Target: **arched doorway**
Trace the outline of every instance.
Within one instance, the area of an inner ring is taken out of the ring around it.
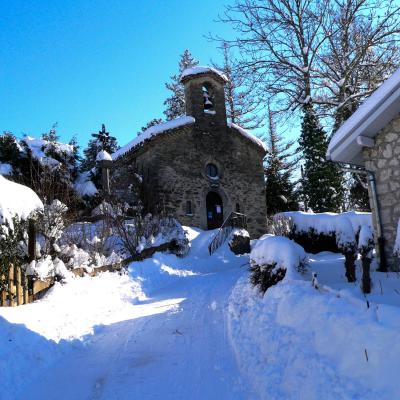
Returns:
[[[223,203],[221,198],[218,193],[214,192],[209,192],[206,197],[207,224],[207,229],[215,229],[220,227],[223,223]]]

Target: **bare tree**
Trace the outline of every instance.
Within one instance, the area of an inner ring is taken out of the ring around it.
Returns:
[[[232,6],[228,6],[225,13],[219,20],[232,25],[239,35],[229,45],[236,47],[241,56],[240,61],[242,71],[257,84],[258,94],[263,97],[274,98],[280,105],[280,110],[289,111],[303,106],[311,102],[313,93],[313,85],[312,72],[317,59],[317,55],[326,38],[321,34],[327,8],[328,0],[239,0]]]
[[[221,21],[231,24],[237,33],[237,37],[228,43],[237,49],[240,56],[238,63],[245,74],[255,82],[259,96],[273,98],[281,111],[289,112],[314,104],[319,117],[327,117],[334,121],[334,129],[352,114],[363,99],[371,93],[399,64],[400,6],[393,0],[236,0],[236,4],[227,7]]]
[[[228,81],[225,86],[225,93],[227,117],[231,123],[237,124],[246,129],[256,129],[263,126],[264,115],[261,110],[262,100],[257,94],[255,80],[250,80],[243,71],[239,63],[234,57],[228,43],[225,40],[220,48],[222,56],[222,64],[213,63],[213,66],[224,73],[228,79]]]

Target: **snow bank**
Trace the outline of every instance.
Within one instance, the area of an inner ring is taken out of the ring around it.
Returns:
[[[264,235],[253,244],[250,255],[250,263],[258,266],[275,265],[274,270],[278,270],[280,269],[286,271],[285,279],[294,279],[297,275],[297,270],[299,266],[304,264],[308,259],[304,250],[300,245],[285,237],[266,234]]]
[[[265,151],[267,151],[267,146],[258,138],[252,134],[248,131],[237,125],[233,123],[229,122],[228,125],[229,127],[238,131],[241,135],[250,140],[254,143],[261,147]]]
[[[285,281],[269,289],[263,298],[248,282],[248,276],[239,280],[229,299],[228,330],[240,367],[252,383],[260,398],[283,399],[331,400],[344,399],[389,399],[400,398],[400,387],[398,383],[398,368],[400,356],[400,343],[397,338],[400,325],[400,313],[398,308],[383,305],[367,307],[365,302],[352,297],[342,296],[340,292],[314,289],[308,281]]]
[[[153,137],[168,131],[182,126],[193,124],[196,120],[190,116],[183,116],[167,122],[152,126],[146,130],[127,144],[112,154],[112,159],[115,160],[128,152],[137,146],[141,145],[146,141],[151,140]]]
[[[185,78],[189,76],[196,75],[200,75],[209,73],[213,73],[217,75],[226,82],[228,82],[228,79],[225,74],[224,74],[220,71],[212,67],[206,66],[193,66],[195,67],[191,67],[184,70],[181,76],[181,81]]]
[[[20,219],[27,219],[33,211],[43,208],[43,204],[34,191],[25,186],[8,180],[0,175],[0,224],[4,224],[7,223],[12,229],[13,227],[12,218],[16,217]]]

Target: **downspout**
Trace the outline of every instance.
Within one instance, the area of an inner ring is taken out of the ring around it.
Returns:
[[[369,185],[371,189],[372,201],[372,205],[374,212],[376,225],[377,237],[378,254],[379,262],[379,271],[383,272],[387,272],[388,268],[387,265],[387,261],[385,253],[385,240],[382,233],[382,226],[379,203],[377,193],[375,175],[373,171],[366,170],[364,167],[352,168],[354,167],[343,167],[340,162],[336,162],[340,168],[343,172],[347,172],[364,175],[367,177]]]

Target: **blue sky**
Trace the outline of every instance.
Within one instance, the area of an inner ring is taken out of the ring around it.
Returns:
[[[158,0],[137,1],[129,0],[85,0],[1,0],[0,8],[0,131],[11,131],[18,136],[26,133],[35,137],[49,130],[54,122],[58,122],[58,132],[63,140],[68,141],[75,133],[81,146],[85,145],[92,132],[98,131],[103,121],[111,133],[118,138],[121,145],[133,138],[138,130],[150,119],[163,116],[163,102],[168,94],[163,84],[176,72],[179,56],[187,47],[202,65],[207,64],[210,58],[217,60],[216,44],[208,41],[203,35],[212,32],[225,36],[231,35],[230,28],[214,21],[223,10],[224,1],[206,0],[199,1]]]

